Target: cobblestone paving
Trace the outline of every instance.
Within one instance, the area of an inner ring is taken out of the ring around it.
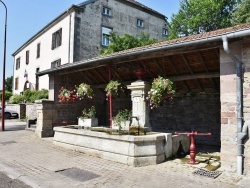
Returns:
[[[33,187],[70,187],[98,188],[96,187],[111,188],[115,187],[124,188],[132,187],[130,188],[173,187],[218,187],[222,188],[241,187],[236,184],[242,179],[233,174],[223,172],[218,178],[214,179],[194,175],[191,173],[198,168],[194,166],[185,164],[181,164],[175,160],[165,162],[161,164],[142,167],[132,167],[85,154],[69,150],[53,145],[53,141],[52,138],[40,139],[35,136],[34,132],[22,130],[12,131],[0,132],[0,168],[7,173]],[[77,181],[77,180],[58,173],[71,168],[75,168],[90,172],[97,175],[93,178],[86,181]]]

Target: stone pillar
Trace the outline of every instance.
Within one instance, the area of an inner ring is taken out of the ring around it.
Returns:
[[[54,117],[57,114],[55,109],[54,108],[54,101],[52,100],[43,99],[41,100],[37,100],[35,101],[37,105],[37,126],[35,132],[35,133],[39,138],[48,137],[52,137],[54,136],[53,125],[52,125]]]
[[[138,122],[135,118],[132,118],[132,122],[131,126],[135,126],[148,127],[150,131],[151,130],[151,126],[149,120],[149,116],[150,108],[147,100],[146,99],[146,98],[148,95],[149,90],[151,89],[151,85],[147,82],[139,80],[138,81],[131,83],[132,84],[126,87],[131,90],[132,109],[132,116],[140,118]]]

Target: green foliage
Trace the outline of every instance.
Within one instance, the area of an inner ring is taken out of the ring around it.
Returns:
[[[182,0],[180,3],[180,8],[177,14],[173,14],[171,18],[170,29],[170,34],[169,39],[181,37],[215,30],[232,26],[232,14],[237,4],[238,0]]]
[[[33,90],[28,90],[24,91],[24,95],[18,95],[16,94],[10,97],[9,102],[9,103],[14,104],[19,104],[24,102],[25,101],[29,103],[33,103],[36,101],[34,100],[44,99],[48,99],[48,90],[44,89],[40,90],[37,90],[39,91]]]
[[[12,95],[12,92],[8,91],[5,91],[5,100],[9,100]],[[2,91],[0,94],[0,102],[2,99]]]
[[[12,92],[13,84],[13,76],[9,77],[8,76],[6,80],[5,81],[5,87],[6,91]]]
[[[104,55],[110,54],[116,52],[122,51],[128,49],[130,49],[136,47],[148,45],[154,43],[158,42],[157,41],[156,39],[151,39],[149,34],[146,34],[142,32],[140,37],[136,37],[128,34],[126,34],[122,36],[118,36],[116,33],[112,32],[110,34],[110,40],[111,42],[107,48],[101,50],[101,54]]]
[[[87,110],[86,108],[83,109],[82,114],[80,117],[81,118],[95,118],[96,116],[96,110],[94,106],[90,106],[92,107]]]
[[[160,76],[159,77],[154,79],[153,81],[151,90],[149,91],[147,99],[150,101],[150,105],[151,109],[156,108],[158,107],[160,103],[163,99],[167,99],[169,96],[170,95],[175,93],[175,86],[173,82],[168,79],[164,78]]]
[[[9,103],[14,104],[18,104],[23,103],[24,99],[24,96],[23,95],[19,95],[15,94],[16,95],[11,96],[9,100]]]
[[[132,111],[130,110],[124,109],[126,110],[122,110],[118,111],[117,115],[114,117],[113,118],[114,127],[115,126],[121,125],[119,124],[124,121],[130,120],[130,118],[132,115]]]
[[[250,23],[250,0],[242,0],[242,3],[239,4],[236,10],[233,14],[233,24],[236,25],[242,23]]]
[[[25,98],[26,102],[33,103],[36,101],[34,100],[44,99],[48,99],[48,90],[44,89],[40,90],[28,90],[24,91],[24,100]]]

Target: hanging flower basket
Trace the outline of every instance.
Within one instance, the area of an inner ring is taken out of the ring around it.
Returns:
[[[78,86],[75,86],[75,89],[69,90],[63,87],[59,90],[59,96],[58,94],[59,102],[68,101],[73,101],[85,99],[92,99],[94,95],[93,89],[87,84],[83,83]]]
[[[114,97],[117,97],[120,93],[125,91],[126,86],[121,83],[123,82],[116,80],[111,80],[107,85],[105,89],[106,93],[106,95],[107,97],[111,95]]]
[[[76,86],[77,91],[77,95],[79,99],[82,99],[87,98],[92,99],[94,95],[93,89],[90,87],[90,85],[83,83],[78,86]]]
[[[175,87],[174,83],[170,80],[159,76],[159,77],[154,79],[152,83],[152,87],[150,91],[148,93],[148,98],[147,98],[150,102],[150,107],[151,109],[159,107],[161,101],[169,97],[175,93]]]
[[[74,101],[78,99],[76,98],[78,98],[75,90],[70,90],[66,89],[63,87],[61,87],[61,90],[60,88],[58,96],[59,102],[70,101]]]

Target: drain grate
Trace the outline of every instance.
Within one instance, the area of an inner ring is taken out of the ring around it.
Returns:
[[[206,177],[213,178],[214,179],[218,177],[222,172],[218,171],[211,171],[201,168],[200,168],[192,173],[195,175],[197,175]]]
[[[101,176],[99,175],[94,173],[81,169],[73,167],[73,168],[66,169],[62,170],[56,171],[55,172],[68,177],[78,181],[84,182],[85,181],[87,181]]]
[[[12,144],[17,142],[14,141],[8,141],[4,142],[0,142],[0,144],[5,145],[7,145]]]

